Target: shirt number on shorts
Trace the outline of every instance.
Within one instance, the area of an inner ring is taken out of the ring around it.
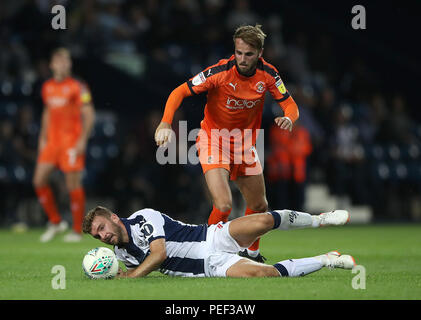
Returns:
[[[68,161],[69,165],[74,165],[76,162],[76,150],[74,149],[70,149],[68,150],[67,151],[68,157]]]

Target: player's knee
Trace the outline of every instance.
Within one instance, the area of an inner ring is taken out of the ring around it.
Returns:
[[[272,270],[265,265],[257,265],[255,266],[249,270],[248,269],[248,273],[247,277],[268,277],[273,276]]]
[[[273,227],[274,221],[272,215],[263,213],[259,214],[255,214],[253,224],[258,231],[264,233],[270,231]]]
[[[224,212],[230,211],[232,208],[232,202],[227,200],[225,201],[215,201],[214,205],[219,211]]]
[[[256,212],[262,213],[263,212],[267,212],[268,208],[268,203],[266,199],[262,199],[261,201],[253,205],[250,209]]]
[[[65,178],[65,182],[67,190],[70,192],[74,190],[78,189],[82,187],[81,176],[78,174],[66,174]]]
[[[32,180],[32,184],[34,188],[38,188],[42,187],[46,185],[46,181],[43,180],[36,176],[34,176]]]
[[[82,187],[81,183],[80,183],[73,181],[72,182],[68,182],[66,183],[66,187],[68,192],[71,192]]]

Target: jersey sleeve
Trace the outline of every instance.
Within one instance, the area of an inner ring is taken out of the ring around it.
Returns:
[[[173,120],[174,115],[176,111],[180,106],[185,97],[190,96],[191,92],[188,87],[187,83],[186,82],[181,85],[172,91],[170,95],[167,100],[165,107],[163,116],[161,121],[164,122],[171,124]]]
[[[80,99],[83,104],[87,104],[92,103],[92,96],[89,88],[87,84],[83,82],[80,83],[81,88],[80,95]]]
[[[161,238],[165,238],[164,223],[164,219],[160,212],[150,209],[144,209],[141,213],[145,220],[140,229],[140,232],[144,235],[146,240],[150,243],[155,240]]]
[[[47,96],[47,84],[48,83],[44,82],[41,88],[41,98],[43,102],[43,105],[46,106]]]
[[[202,93],[210,90],[216,87],[218,82],[218,78],[217,73],[219,73],[221,68],[219,65],[214,65],[207,68],[192,78],[187,82],[188,87],[193,95]]]
[[[82,106],[86,104],[92,103],[92,99],[90,91],[86,83],[82,82],[83,81],[78,81],[76,86],[75,87],[75,92],[74,92],[76,104],[81,107]]]
[[[269,75],[268,88],[272,96],[276,102],[280,103],[287,100],[290,96],[289,92],[286,88],[284,83],[275,67],[273,67],[265,66],[265,69]]]
[[[265,66],[265,69],[269,75],[268,89],[274,99],[280,106],[284,110],[284,115],[290,119],[294,123],[298,119],[299,115],[298,107],[286,88],[284,83],[275,67],[271,66]]]

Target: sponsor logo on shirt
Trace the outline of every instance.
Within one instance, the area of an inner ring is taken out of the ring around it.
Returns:
[[[225,107],[232,110],[240,109],[244,109],[245,108],[250,109],[254,107],[260,102],[261,102],[261,99],[253,100],[239,99],[229,98],[228,96]]]
[[[54,108],[61,107],[65,106],[68,102],[68,99],[65,97],[56,96],[52,96],[48,98],[47,99],[47,103],[49,107]]]

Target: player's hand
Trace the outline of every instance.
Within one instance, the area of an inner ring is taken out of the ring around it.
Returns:
[[[45,148],[47,142],[46,139],[40,139],[38,145],[38,149],[39,151],[44,149],[44,146]]]
[[[119,279],[120,278],[127,278],[128,276],[128,271],[123,271],[121,267],[119,267],[119,269],[115,278]]]
[[[292,121],[287,117],[278,117],[273,121],[282,129],[292,131],[292,126],[293,128]]]
[[[165,122],[161,122],[157,128],[155,132],[155,139],[157,146],[162,146],[166,144],[167,142],[171,142],[172,130],[171,125]]]
[[[87,143],[85,139],[79,139],[75,146],[74,151],[75,149],[76,155],[81,155],[85,154]]]

